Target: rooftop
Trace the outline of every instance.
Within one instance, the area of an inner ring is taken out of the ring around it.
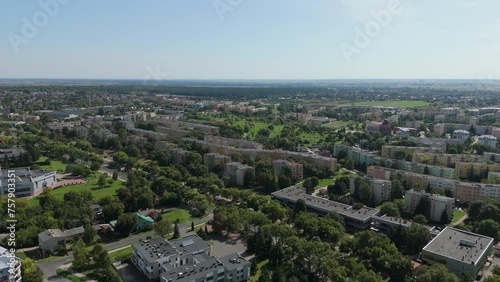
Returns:
[[[272,193],[273,196],[280,198],[284,198],[294,203],[301,199],[305,201],[306,205],[322,211],[326,213],[334,211],[343,216],[348,218],[360,220],[364,221],[369,220],[370,217],[379,213],[378,209],[374,209],[366,207],[356,210],[350,205],[345,204],[314,196],[306,194],[305,189],[296,186],[292,186]]]
[[[153,262],[159,259],[173,255],[177,255],[181,253],[201,253],[205,249],[210,247],[210,245],[204,241],[198,236],[194,234],[175,240],[165,240],[159,237],[144,241],[133,245],[135,249],[145,257],[143,258],[149,262]]]
[[[45,231],[38,234],[39,238],[39,241],[44,242],[48,241],[54,238],[66,238],[81,234],[85,231],[83,227],[77,227],[75,228],[63,231],[59,229],[49,229]]]
[[[424,247],[422,251],[433,253],[452,259],[466,263],[475,264],[485,253],[487,249],[493,245],[493,238],[454,228],[450,227],[446,227],[443,231]]]

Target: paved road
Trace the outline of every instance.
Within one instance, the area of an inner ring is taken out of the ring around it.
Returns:
[[[57,275],[56,270],[62,266],[63,264],[67,264],[73,260],[73,256],[72,252],[68,252],[68,256],[52,261],[48,262],[41,262],[37,263],[40,267],[44,273],[45,281],[62,281],[66,282],[70,280],[64,278]],[[144,240],[149,236],[155,236],[153,231],[133,235],[119,241],[110,243],[105,245],[104,248],[109,251],[114,249],[130,245],[139,241]],[[211,214],[200,219],[194,221],[195,225],[203,223],[209,221],[214,217]],[[184,236],[186,233],[185,229],[191,226],[191,222],[185,222],[187,223],[180,224],[179,228],[181,232],[181,236]]]
[[[109,176],[113,176],[111,175],[117,170],[111,169],[108,166],[113,162],[111,159],[103,158],[103,163],[100,168],[100,172],[102,172],[108,174]],[[127,177],[127,173],[122,172],[118,172],[118,179],[122,181],[126,182],[128,178]]]

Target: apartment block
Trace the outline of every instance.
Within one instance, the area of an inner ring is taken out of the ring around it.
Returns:
[[[231,161],[231,157],[225,155],[214,153],[208,153],[203,155],[203,162],[205,166],[207,166],[210,171],[212,171],[215,166],[219,165],[223,166],[227,163]]]
[[[224,172],[224,177],[228,178],[230,183],[235,185],[242,186],[244,185],[246,180],[247,180],[248,174],[254,174],[254,168],[251,166],[245,165],[241,163],[237,162],[230,162],[225,165]]]
[[[186,157],[189,152],[185,150],[179,148],[175,148],[171,150],[172,162],[174,164],[183,164],[185,161]]]
[[[374,164],[376,160],[377,160],[381,159],[375,153],[367,151],[354,147],[339,144],[335,144],[334,147],[333,157],[338,157],[340,152],[342,151],[346,152],[348,158],[352,159],[355,165],[358,166],[369,166]]]
[[[204,141],[220,145],[230,146],[239,148],[252,149],[262,150],[263,148],[263,144],[258,143],[240,139],[234,139],[211,135],[205,135],[204,140]]]
[[[386,119],[380,122],[370,121],[372,122],[367,122],[365,127],[365,131],[369,133],[373,133],[377,132],[381,133],[382,136],[391,135],[391,125],[389,120]]]
[[[497,137],[490,135],[481,135],[480,137],[479,135],[478,142],[480,144],[485,145],[489,147],[495,148],[497,143]]]
[[[444,167],[440,166],[428,165],[415,162],[411,162],[400,160],[396,160],[388,159],[384,162],[386,162],[386,166],[390,166],[392,168],[396,168],[398,169],[416,173],[423,174],[427,171],[426,175],[427,174],[431,176],[441,177],[449,179],[453,179],[456,171],[452,168]]]
[[[454,132],[453,130],[452,137],[455,139],[463,140],[464,141],[468,139],[470,134],[469,131],[465,130],[455,130]]]
[[[472,172],[474,176],[483,176],[481,175],[487,176],[488,171],[489,172],[500,172],[500,164],[473,163],[467,163],[457,162],[455,165],[455,177],[457,178],[464,179],[468,178],[469,174]]]
[[[459,162],[468,163],[477,163],[484,162],[484,158],[483,156],[468,154],[445,154],[423,153],[414,153],[412,161],[425,164],[432,165],[442,166],[451,168],[456,166],[454,165]]]
[[[375,204],[377,205],[383,202],[391,200],[391,189],[392,185],[391,181],[387,180],[379,179],[371,177],[350,177],[350,193],[354,195],[355,189],[355,182],[356,178],[359,178],[370,186],[374,200]]]
[[[296,152],[285,151],[288,158],[293,158],[300,161],[301,160],[305,162],[309,163],[317,167],[318,168],[325,168],[330,170],[331,171],[335,171],[336,169],[337,159],[330,157],[326,157],[318,155]]]
[[[444,149],[440,148],[430,147],[414,147],[398,146],[394,146],[386,145],[382,147],[381,157],[395,159],[397,155],[399,152],[403,152],[407,155],[412,155],[415,153],[422,153],[426,152],[431,153],[442,153]]]
[[[453,215],[453,205],[456,199],[452,198],[430,194],[422,191],[408,190],[405,194],[405,212],[412,214],[414,214],[416,208],[422,198],[427,197],[430,199],[431,206],[429,212],[431,221],[440,222],[443,211],[447,213],[449,219],[451,220]]]
[[[292,178],[298,180],[302,180],[303,178],[303,164],[294,162],[290,162],[285,160],[275,160],[273,161],[272,162],[272,167],[277,171],[278,175],[282,175],[285,167],[289,169],[291,173]]]
[[[21,159],[23,155],[28,153],[25,149],[21,148],[12,148],[8,149],[0,149],[0,163],[1,163],[5,161],[12,162],[19,162]]]

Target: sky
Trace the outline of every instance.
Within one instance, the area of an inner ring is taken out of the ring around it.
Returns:
[[[500,1],[496,0],[205,0],[155,0],[141,1],[119,0],[1,0],[0,5],[0,78],[57,78],[136,79],[152,80],[157,79],[500,79],[500,16]]]

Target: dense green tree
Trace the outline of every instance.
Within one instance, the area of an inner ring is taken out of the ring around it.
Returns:
[[[388,215],[386,216],[400,217],[399,207],[398,207],[396,203],[392,202],[386,202],[382,204],[380,208],[380,213],[383,214]]]
[[[416,281],[421,282],[433,282],[437,281],[444,282],[460,282],[459,278],[455,275],[449,272],[446,267],[442,265],[430,266],[423,265],[415,270],[415,275],[414,277]]]
[[[119,216],[117,220],[116,228],[115,229],[121,236],[126,237],[133,231],[136,225],[136,218],[131,214],[126,214],[124,213]]]
[[[168,219],[167,218],[163,218],[163,219],[155,223],[154,230],[157,235],[161,237],[164,237],[169,234],[173,232],[172,222]]]
[[[38,265],[36,265],[34,261],[30,258],[27,258],[22,261],[21,266],[21,271],[22,281],[31,282],[40,282],[44,281],[44,276],[42,271]]]
[[[85,243],[81,240],[80,240],[76,242],[76,243],[73,247],[73,255],[74,259],[73,260],[72,267],[77,270],[79,270],[83,269],[88,266],[89,266],[89,259],[90,254],[86,247]]]

